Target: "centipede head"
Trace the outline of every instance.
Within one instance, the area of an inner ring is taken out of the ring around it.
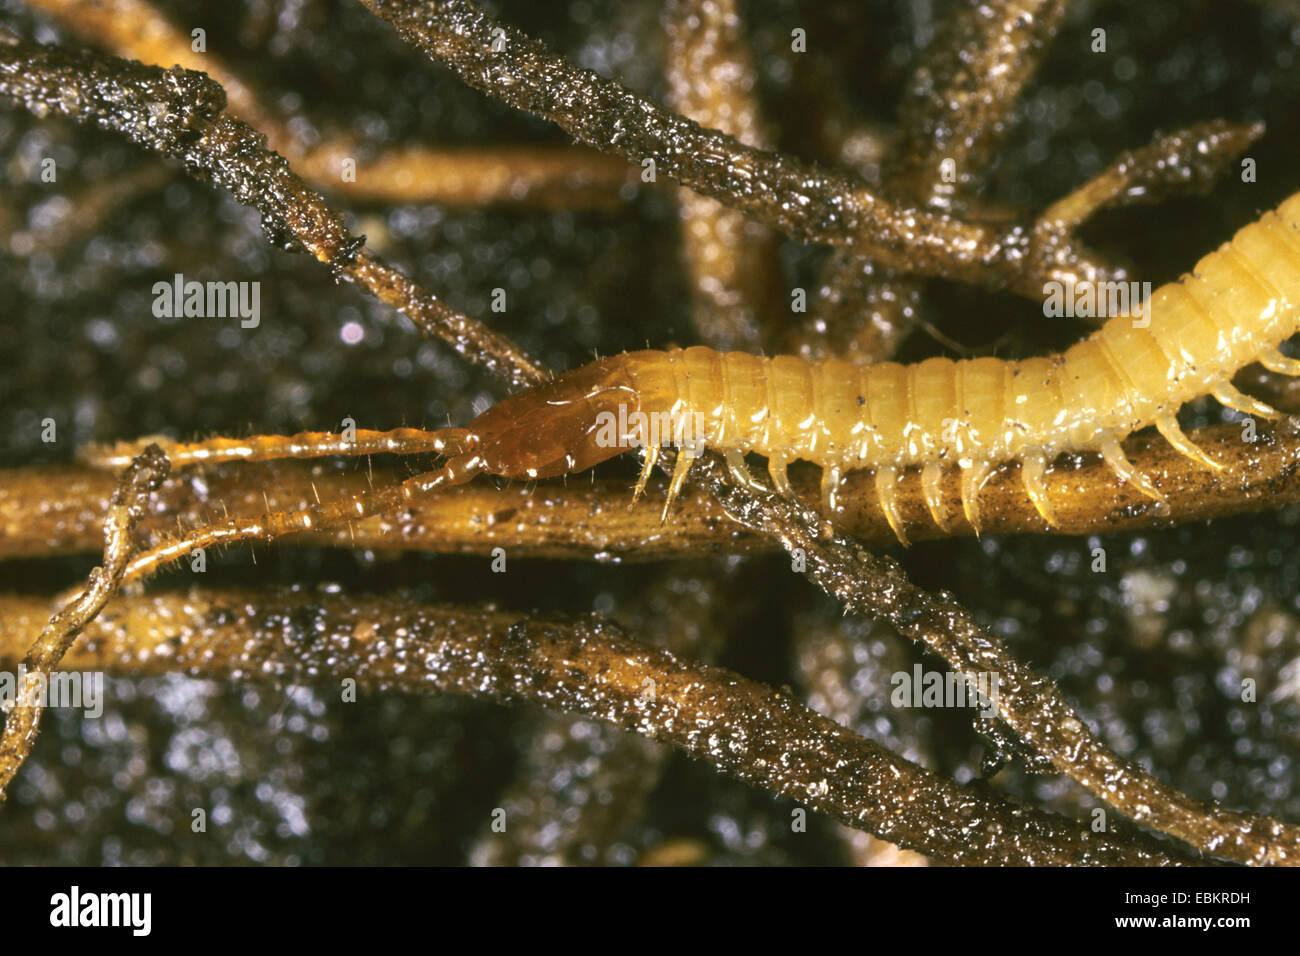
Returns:
[[[618,356],[612,356],[560,376],[553,381],[506,398],[475,419],[467,429],[477,438],[476,451],[489,473],[527,479],[543,478],[581,471],[631,448],[624,424],[639,405],[636,393],[627,379]]]

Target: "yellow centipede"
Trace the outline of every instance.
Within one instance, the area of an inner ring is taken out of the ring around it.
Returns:
[[[666,435],[688,453],[678,454],[668,492],[669,505],[680,492],[696,454],[705,448],[722,452],[736,481],[753,484],[744,455],[765,455],[774,488],[789,496],[788,464],[801,458],[822,467],[822,508],[833,517],[837,489],[847,471],[872,470],[881,508],[900,541],[907,542],[897,506],[897,482],[902,469],[920,467],[923,494],[935,523],[946,529],[951,519],[940,490],[945,468],[960,468],[962,509],[973,528],[980,530],[979,492],[991,472],[1005,462],[1018,462],[1026,493],[1048,525],[1057,525],[1044,481],[1047,464],[1062,452],[1097,452],[1119,476],[1158,502],[1164,497],[1126,458],[1119,442],[1137,430],[1153,424],[1177,451],[1213,469],[1222,468],[1184,435],[1174,417],[1183,403],[1206,394],[1243,413],[1272,418],[1279,412],[1233,388],[1231,376],[1253,361],[1281,374],[1300,375],[1300,361],[1282,355],[1276,346],[1300,330],[1300,198],[1297,193],[1199,261],[1192,273],[1157,289],[1139,312],[1114,316],[1094,334],[1058,355],[1021,360],[935,358],[913,365],[885,363],[861,367],[839,360],[811,363],[792,356],[764,357],[699,347],[668,351],[639,351],[606,357],[498,402],[463,429],[359,433],[343,445],[337,436],[316,433],[168,446],[175,463],[382,451],[405,453],[435,451],[451,459],[420,486],[430,490],[467,481],[481,472],[533,480],[581,471],[634,447],[645,448],[644,466],[633,497],[641,496]],[[102,465],[122,465],[136,449],[125,446],[91,456]]]
[[[647,450],[636,494],[640,495],[660,449],[644,432],[646,419],[700,424],[695,440],[723,454],[735,479],[752,484],[743,456],[751,452],[765,456],[774,487],[790,495],[787,466],[798,458],[821,466],[823,508],[831,515],[839,482],[848,470],[873,470],[881,508],[900,540],[906,540],[896,504],[899,471],[920,466],[923,494],[936,524],[945,528],[950,520],[940,490],[944,467],[961,468],[961,502],[968,522],[980,529],[979,490],[995,467],[1018,460],[1026,492],[1044,520],[1056,525],[1044,478],[1047,464],[1061,452],[1098,452],[1113,471],[1154,500],[1164,498],[1126,458],[1119,442],[1136,430],[1153,424],[1175,449],[1213,469],[1221,467],[1185,437],[1174,416],[1183,403],[1206,394],[1243,413],[1273,418],[1277,411],[1237,391],[1229,382],[1239,369],[1255,360],[1276,373],[1300,375],[1300,362],[1283,355],[1276,347],[1300,328],[1300,194],[1296,194],[1200,260],[1192,273],[1155,290],[1141,315],[1116,315],[1094,334],[1060,354],[1017,361],[932,359],[908,366],[889,363],[860,367],[838,360],[812,363],[790,356],[766,358],[699,347],[670,351],[640,351],[607,357],[499,402],[469,425],[462,464],[507,476],[538,478],[582,470],[638,444]],[[679,453],[668,493],[669,502],[680,492],[694,457]]]

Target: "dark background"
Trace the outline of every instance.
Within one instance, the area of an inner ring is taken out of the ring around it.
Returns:
[[[308,258],[275,250],[263,239],[257,214],[177,171],[163,188],[121,207],[96,235],[50,254],[19,257],[0,242],[0,466],[69,461],[80,444],[163,432],[176,437],[335,428],[348,415],[366,427],[462,423],[502,393],[498,385]],[[104,721],[52,713],[0,816],[0,860],[9,863],[462,863],[545,714],[472,701],[387,695],[342,709],[331,690],[173,678],[114,682]],[[1295,508],[1230,521],[1102,538],[997,537],[917,545],[899,556],[918,583],[952,590],[1026,662],[1055,678],[1109,745],[1195,797],[1299,820],[1300,671],[1285,691],[1282,667],[1300,668]],[[1169,281],[1237,229],[1299,188],[1300,12],[1283,2],[1077,2],[1024,100],[991,178],[989,194],[1037,210],[1159,131],[1214,118],[1266,122],[1254,185],[1229,174],[1209,195],[1102,215],[1085,230],[1093,245],[1131,258],[1142,280]],[[593,353],[693,341],[671,189],[643,190],[618,211],[591,213],[372,207],[336,200],[377,251],[464,312],[483,317],[557,369],[579,366]],[[260,88],[264,101],[369,143],[562,142],[557,130],[492,102],[422,58],[354,2],[167,2],[174,23],[207,29],[209,49]],[[505,588],[483,559],[259,547],[210,557],[208,585],[338,582],[354,593],[404,588],[430,600],[493,601],[519,610],[606,611],[615,616],[659,572],[654,566],[515,561]],[[864,119],[889,122],[916,51],[948,4],[766,1],[741,4],[755,47],[766,114],[781,149],[817,160],[788,45],[790,28],[807,28],[810,52]],[[724,779],[677,755],[646,805],[593,859],[626,863],[667,838],[694,837],[714,863],[836,863],[847,859],[836,825],[813,818],[808,835],[790,833],[790,803]],[[663,102],[658,4],[648,0],[544,4],[511,0],[491,8],[575,60]],[[0,202],[20,221],[36,216],[58,191],[158,161],[111,135],[0,110]],[[838,612],[779,557],[746,561],[723,663],[752,678],[798,687],[790,635],[812,619],[834,620]],[[1034,302],[932,282],[925,316],[955,340],[1009,357],[1057,349],[1085,332],[1069,321],[1045,322]],[[913,715],[885,706],[865,712],[860,730],[963,782],[978,775],[985,747],[959,714]],[[223,319],[155,319],[150,287],[179,271],[189,278],[261,281],[262,323],[255,331]],[[0,590],[50,594],[81,579],[97,559],[90,557],[0,564]],[[996,775],[994,787],[1081,817],[1095,802],[1066,779],[1027,774],[1017,762]],[[63,36],[17,0],[0,0],[0,25],[48,42]],[[784,246],[785,282],[811,288],[824,250]],[[909,666],[918,653],[859,623],[866,655],[891,654]],[[1184,413],[1185,425],[1232,419],[1209,404]],[[1240,675],[1260,676],[1260,704],[1239,703]],[[45,155],[58,160],[59,184],[41,184],[33,171]],[[922,333],[908,342],[906,359],[943,352]],[[189,809],[210,808],[208,834],[190,833]],[[363,342],[345,345],[339,331],[351,321],[366,328]],[[509,312],[489,312],[492,288],[508,289]],[[40,420],[58,421],[59,442],[40,442]],[[1090,32],[1107,29],[1108,53],[1090,53]],[[1096,546],[1107,550],[1107,573],[1088,570]],[[189,584],[174,574],[154,587]]]

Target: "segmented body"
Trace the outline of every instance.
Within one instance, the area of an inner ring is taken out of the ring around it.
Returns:
[[[933,518],[943,528],[951,519],[939,489],[945,468],[960,468],[962,507],[970,524],[980,529],[978,492],[994,467],[1018,461],[1026,492],[1048,524],[1056,524],[1044,482],[1047,464],[1061,452],[1098,452],[1116,473],[1157,501],[1163,496],[1125,457],[1119,441],[1151,424],[1181,453],[1218,469],[1180,430],[1174,415],[1185,402],[1206,394],[1241,412],[1272,418],[1276,411],[1234,389],[1229,381],[1240,368],[1256,360],[1277,373],[1300,375],[1300,363],[1276,349],[1300,328],[1300,198],[1299,193],[1236,234],[1230,242],[1200,260],[1191,274],[1156,290],[1140,314],[1114,316],[1097,332],[1059,355],[1015,361],[931,359],[912,366],[887,363],[861,367],[842,361],[811,363],[790,356],[764,357],[699,348],[627,353],[606,357],[498,402],[463,429],[358,433],[348,442],[326,433],[165,445],[174,463],[381,451],[433,451],[450,456],[446,467],[411,485],[429,490],[465,481],[482,472],[526,479],[581,471],[636,446],[647,450],[636,496],[641,494],[665,438],[680,445],[667,502],[679,494],[696,452],[706,448],[723,452],[736,480],[753,483],[743,457],[752,452],[765,456],[775,488],[792,495],[786,472],[789,462],[804,459],[821,466],[823,507],[831,518],[838,486],[846,471],[873,470],[881,508],[901,541],[906,539],[895,503],[899,470],[920,466],[922,488]],[[135,450],[124,446],[90,456],[102,464],[120,466]]]
[[[962,502],[968,519],[979,528],[978,490],[995,465],[1019,460],[1027,492],[1047,522],[1055,523],[1043,480],[1046,466],[1060,452],[1100,452],[1114,470],[1154,499],[1160,492],[1126,460],[1118,442],[1137,429],[1154,424],[1178,450],[1216,468],[1180,431],[1174,415],[1186,401],[1207,394],[1240,411],[1268,417],[1277,413],[1231,387],[1232,374],[1253,360],[1290,375],[1300,372],[1300,364],[1276,350],[1300,326],[1300,193],[1200,261],[1192,273],[1155,291],[1141,314],[1115,316],[1091,336],[1059,355],[1015,361],[987,358],[959,361],[937,358],[908,366],[890,363],[859,367],[840,361],[809,363],[793,357],[766,358],[699,348],[626,353],[601,360],[498,404],[469,426],[487,448],[498,445],[487,470],[538,477],[584,468],[632,445],[647,445],[646,478],[658,447],[635,428],[623,428],[616,450],[600,439],[598,418],[628,420],[632,411],[701,423],[703,445],[726,454],[736,476],[749,481],[742,455],[753,452],[766,456],[775,486],[788,492],[787,464],[799,458],[822,466],[824,506],[833,511],[835,490],[845,471],[874,470],[882,508],[901,539],[904,535],[893,500],[899,469],[921,466],[923,487],[936,523],[948,523],[938,485],[945,466],[962,469]],[[680,454],[669,497],[677,495],[692,458]],[[544,449],[559,434],[565,435],[565,454],[557,457]],[[526,435],[511,429],[509,419],[527,423]]]

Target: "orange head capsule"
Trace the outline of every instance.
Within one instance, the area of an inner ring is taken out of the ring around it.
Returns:
[[[563,375],[548,383],[503,399],[474,420],[468,428],[476,440],[475,451],[489,473],[518,478],[543,478],[581,471],[632,448],[623,425],[639,407],[638,396],[627,377],[622,356],[611,356]]]

